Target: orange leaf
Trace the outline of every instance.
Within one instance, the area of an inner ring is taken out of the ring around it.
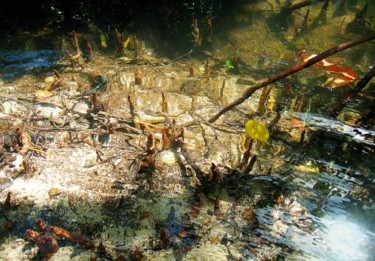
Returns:
[[[294,127],[304,127],[306,126],[305,122],[302,121],[295,118],[291,118],[290,121],[291,125]]]
[[[51,229],[55,235],[59,236],[64,237],[69,240],[73,241],[72,235],[67,231],[61,228],[53,226],[51,226]]]
[[[329,62],[326,58],[322,60],[313,65],[315,67],[319,67],[324,69],[329,73],[339,74],[340,76],[337,77],[331,82],[329,87],[331,88],[343,86],[350,84],[355,81],[359,79],[358,75],[352,70],[348,68]],[[316,56],[316,54],[307,55],[301,54],[300,56],[303,60],[305,62],[312,58]]]
[[[182,238],[186,238],[188,236],[186,231],[181,231],[183,232],[178,233],[178,237]]]

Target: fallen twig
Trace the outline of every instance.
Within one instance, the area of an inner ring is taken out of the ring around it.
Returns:
[[[220,110],[217,114],[210,118],[208,122],[213,123],[222,115],[233,108],[241,104],[250,97],[256,91],[270,84],[286,77],[304,69],[310,67],[316,63],[332,55],[352,47],[375,39],[375,35],[372,35],[355,40],[343,43],[328,50],[327,50],[312,58],[303,62],[297,64],[276,75],[261,80],[247,89],[240,97]]]

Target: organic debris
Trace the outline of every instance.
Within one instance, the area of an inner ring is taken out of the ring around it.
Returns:
[[[214,206],[214,212],[215,216],[219,219],[222,219],[223,217],[223,215],[220,209],[220,203],[219,199],[215,199]]]
[[[21,155],[26,155],[29,151],[33,151],[39,153],[43,155],[45,155],[45,152],[34,145],[32,144],[30,135],[23,129],[19,128],[17,128],[16,131],[16,136],[17,146],[13,149]]]
[[[200,196],[201,194],[199,189],[197,189],[194,194],[193,197],[191,206],[191,210],[190,212],[193,218],[198,218],[200,211],[201,204],[200,201]]]
[[[60,239],[66,239],[72,242],[84,247],[88,249],[96,249],[100,250],[100,244],[97,248],[92,241],[82,235],[73,232],[69,232],[61,228],[54,226],[50,226],[42,219],[38,219],[36,223],[38,229],[42,234],[29,228],[26,232],[26,239],[34,242],[38,246],[40,254],[45,258],[50,259],[59,249],[58,241],[53,237],[56,236]]]
[[[73,232],[69,232],[61,228],[53,226],[50,227],[52,231],[56,236],[67,239],[72,242],[77,243],[77,244],[86,247],[84,248],[92,249],[95,247],[92,241],[88,239],[82,235]]]
[[[172,247],[174,250],[175,258],[180,259],[182,255],[184,255],[191,249],[191,245],[198,239],[198,237],[194,229],[194,224],[190,220],[190,215],[186,214],[182,217],[181,222],[177,222],[176,212],[173,206],[170,209],[169,214],[165,223],[165,226],[160,229],[160,238],[163,248],[167,248]]]
[[[40,235],[38,232],[31,229],[26,230],[26,239],[32,241],[38,246],[39,252],[44,259],[49,260],[54,254],[58,252],[59,248],[57,240],[53,238],[50,234],[46,234]]]

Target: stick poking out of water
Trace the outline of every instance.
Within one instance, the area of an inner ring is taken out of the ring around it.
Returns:
[[[328,50],[327,50],[312,58],[303,62],[297,64],[276,75],[261,80],[247,89],[245,91],[240,97],[229,104],[222,109],[215,115],[209,119],[210,124],[214,122],[222,115],[228,111],[241,104],[250,97],[256,91],[268,85],[286,77],[304,69],[310,67],[316,63],[332,55],[352,47],[375,39],[375,35],[372,35],[355,40],[343,43]]]

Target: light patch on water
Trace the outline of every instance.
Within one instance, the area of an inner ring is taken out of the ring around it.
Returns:
[[[363,143],[371,145],[374,145],[373,138],[375,137],[375,133],[374,131],[357,126],[353,127],[343,123],[334,119],[330,119],[321,115],[317,114],[305,113],[294,112],[289,115],[305,122],[308,126],[322,128],[328,131],[331,131],[340,135],[344,135],[349,137],[357,142]]]
[[[289,227],[287,232],[284,238],[291,241],[287,244],[291,244],[294,248],[303,251],[295,255],[292,255],[292,260],[321,260],[354,261],[371,260],[373,253],[370,253],[370,249],[375,245],[375,235],[355,223],[330,217],[325,217],[320,219],[319,220],[319,228],[311,234],[305,232],[294,226]]]
[[[326,225],[329,229],[327,234],[326,243],[332,252],[336,253],[338,258],[341,260],[345,259],[352,260],[357,257],[361,260],[367,259],[366,253],[363,252],[370,240],[363,229],[356,224],[345,221],[329,220]]]

